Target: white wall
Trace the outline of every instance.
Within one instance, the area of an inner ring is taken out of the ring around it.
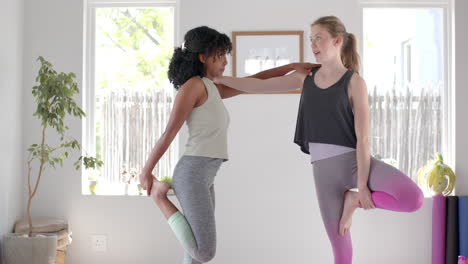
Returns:
[[[320,219],[308,157],[302,154],[292,141],[299,95],[250,95],[227,100],[226,104],[230,111],[232,120],[229,140],[231,160],[223,166],[216,180],[217,196],[218,250],[214,263],[332,263],[331,250]],[[149,199],[142,197],[93,197],[80,195],[80,177],[69,164],[62,169],[46,174],[33,210],[36,215],[48,215],[69,219],[74,235],[74,240],[69,252],[69,263],[181,263],[181,249],[158,210]],[[343,19],[350,32],[355,32],[359,38],[362,34],[360,22],[356,17],[360,12],[356,1],[321,1],[289,0],[287,4],[264,0],[252,1],[186,0],[181,4],[181,35],[194,26],[206,24],[228,34],[234,30],[304,30],[308,35],[308,26],[316,17],[333,13]],[[82,82],[83,44],[83,4],[74,0],[25,0],[25,29],[24,80],[26,89],[32,86],[38,66],[34,61],[39,54],[51,60],[59,71],[75,71],[81,87]],[[394,213],[385,211],[357,212],[354,222],[353,233],[356,263],[430,263],[431,202],[427,199],[423,209],[413,214]],[[29,93],[25,89],[24,131],[31,131],[24,136],[25,145],[35,142],[40,138],[35,132],[39,126],[30,114],[34,109]],[[97,254],[90,250],[90,238],[91,234],[108,234],[108,252]],[[73,137],[81,138],[81,122],[73,119],[71,125]],[[457,172],[467,169],[459,165],[468,148],[457,148]],[[457,135],[467,130],[466,121],[463,126],[457,126]],[[307,61],[312,58],[307,42],[305,55]],[[457,112],[467,111],[460,102]],[[462,43],[466,48],[466,34]],[[468,97],[466,91],[460,100]],[[466,69],[460,60],[460,68]],[[463,120],[459,113],[459,123]]]
[[[468,1],[456,0],[455,3],[455,58],[455,64],[456,70],[455,74],[456,98],[456,141],[456,164],[457,184],[456,186],[458,195],[468,195],[468,164],[467,160],[468,154],[468,121],[466,117],[467,110],[466,102],[468,95],[468,77],[467,73],[468,67],[467,60],[468,62],[468,33],[465,26],[468,24]]]
[[[1,2],[0,15],[0,31],[2,35],[0,43],[0,118],[1,122],[0,135],[0,169],[1,173],[0,180],[0,247],[1,247],[3,235],[12,231],[14,222],[23,212],[23,197],[21,192],[24,191],[22,153],[24,153],[22,142],[22,127],[21,123],[22,117],[22,75],[23,23],[23,0],[6,0]],[[1,250],[0,251],[0,263],[2,263]]]

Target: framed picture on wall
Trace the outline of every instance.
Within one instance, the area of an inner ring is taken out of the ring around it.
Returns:
[[[232,73],[234,77],[243,77],[251,75],[261,71],[288,64],[294,62],[303,62],[303,31],[234,31],[232,35],[233,48],[232,53]],[[299,90],[291,93],[299,93]]]

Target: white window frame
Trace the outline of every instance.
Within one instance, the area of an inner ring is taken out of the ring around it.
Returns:
[[[170,0],[166,1],[150,0],[141,0],[128,2],[130,0],[84,0],[84,35],[83,82],[83,105],[86,115],[82,122],[82,144],[88,155],[95,156],[96,145],[95,124],[95,46],[96,8],[129,7],[149,7],[174,7],[174,44],[178,43],[179,34],[180,0]],[[87,183],[82,170],[82,185]]]
[[[411,39],[404,41],[401,46],[402,48],[402,52],[403,64],[402,62],[403,67],[402,71],[403,81],[406,83],[411,83],[413,75],[413,70],[412,68],[413,62],[412,53],[413,55],[412,48],[413,42]]]
[[[363,17],[364,9],[369,8],[439,8],[443,10],[444,22],[443,38],[444,48],[444,82],[446,86],[444,90],[442,106],[444,123],[442,125],[442,154],[444,157],[444,162],[455,169],[455,146],[454,142],[455,136],[455,102],[454,93],[455,95],[454,76],[454,42],[454,0],[436,0],[432,1],[422,0],[414,0],[410,1],[398,0],[389,1],[371,0],[361,0],[360,3],[361,30],[364,25]],[[359,41],[361,53],[365,57],[363,41]],[[366,69],[361,69],[363,73]]]

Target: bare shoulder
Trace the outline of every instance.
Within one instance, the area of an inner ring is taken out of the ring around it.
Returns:
[[[192,77],[183,84],[178,90],[176,98],[176,103],[180,103],[188,105],[195,107],[201,104],[206,100],[207,94],[205,86],[203,82],[200,78],[196,77]]]
[[[363,92],[367,93],[367,88],[365,80],[357,73],[353,73],[352,77],[351,77],[349,85],[349,89],[352,94],[359,93],[363,93]]]
[[[198,77],[192,77],[183,84],[179,89],[180,92],[195,94],[203,92],[205,88],[203,81]]]
[[[365,87],[365,82],[364,78],[363,78],[357,73],[353,73],[352,78],[351,76],[350,84],[354,86],[362,86],[364,85]]]
[[[286,86],[291,87],[297,89],[304,88],[304,82],[307,77],[311,75],[310,74],[308,71],[295,71],[287,75],[278,77],[279,78],[283,79]]]

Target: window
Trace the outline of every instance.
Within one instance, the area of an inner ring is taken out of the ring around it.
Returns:
[[[363,45],[363,73],[368,86],[371,118],[371,151],[373,155],[390,163],[409,175],[413,180],[417,180],[417,170],[433,158],[436,152],[442,153],[450,165],[451,156],[451,141],[449,128],[450,118],[450,88],[447,76],[448,72],[449,58],[447,50],[450,45],[447,35],[445,7],[390,8],[378,7],[363,9],[364,40]]]
[[[86,107],[87,115],[84,140],[87,151],[102,159],[105,165],[98,171],[84,171],[82,182],[82,194],[118,195],[138,195],[143,193],[138,183],[138,175],[154,145],[164,131],[173,103],[175,92],[167,77],[167,70],[174,46],[175,32],[175,4],[148,4],[148,6],[130,6],[111,4],[100,5],[91,3],[88,10],[87,68]],[[153,172],[155,176],[171,176],[178,154],[177,137]]]
[[[402,43],[402,75],[403,77],[402,81],[407,84],[411,83],[412,65],[411,63],[412,59],[411,55],[412,55],[411,51],[412,47],[411,40],[407,40]]]

